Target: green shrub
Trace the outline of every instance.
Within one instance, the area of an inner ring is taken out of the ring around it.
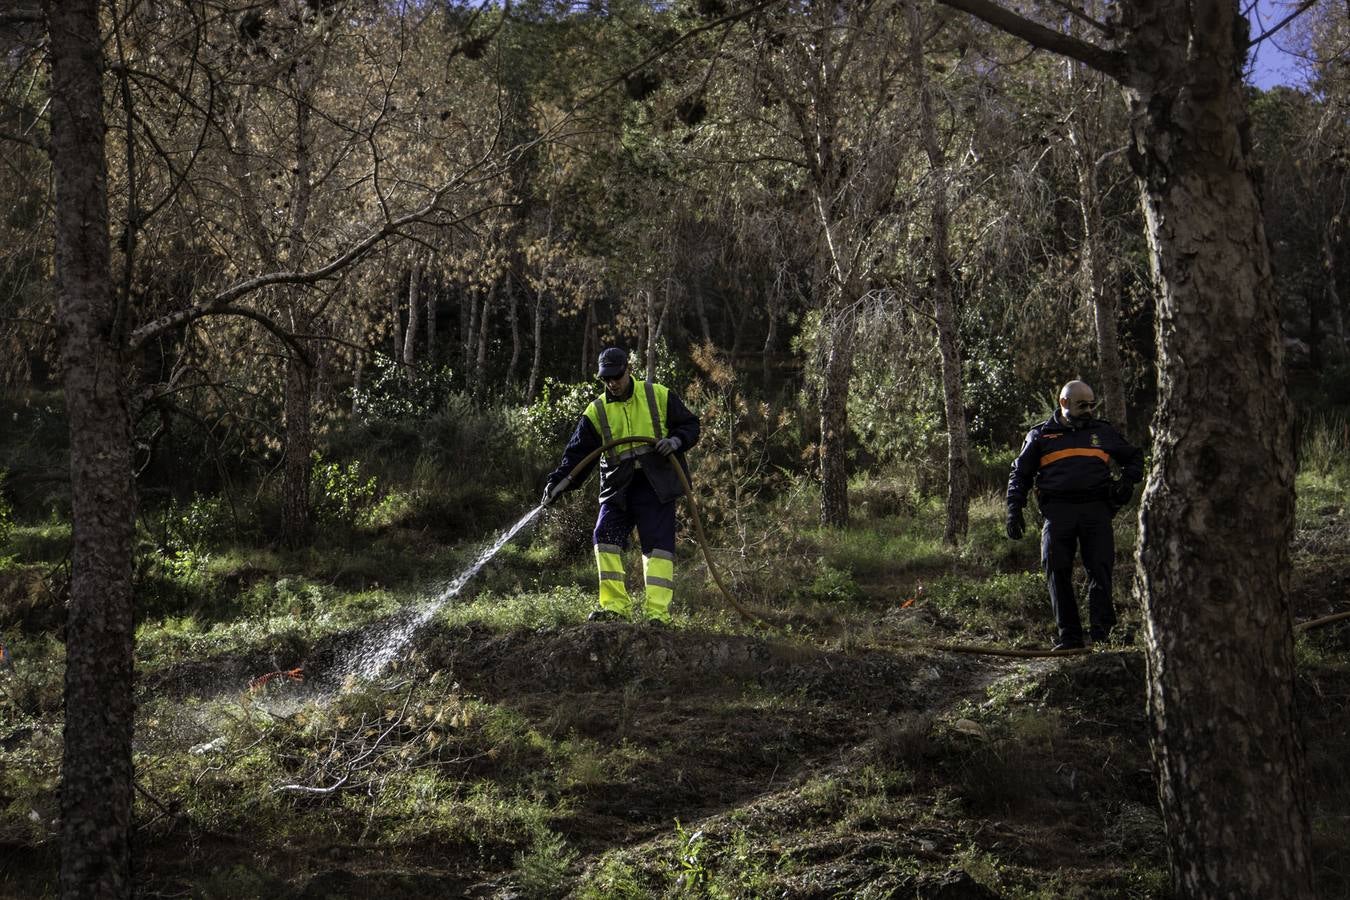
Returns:
[[[600,392],[595,382],[566,383],[547,377],[544,381],[535,401],[518,409],[518,419],[524,443],[531,448],[544,453],[554,453],[562,448],[585,408]]]
[[[374,374],[359,391],[354,391],[353,402],[354,417],[361,422],[420,420],[430,418],[441,409],[444,399],[452,390],[453,374],[449,366],[432,369],[415,367],[410,369],[388,356],[376,353],[372,363]]]
[[[563,836],[545,829],[536,835],[528,851],[520,851],[514,857],[520,886],[527,897],[553,897],[564,893],[568,871],[577,859],[577,853],[569,847]]]
[[[378,497],[378,489],[375,477],[363,478],[358,460],[346,464],[326,462],[317,451],[313,456],[313,467],[311,473],[311,499],[315,520],[322,525],[353,529],[364,514],[370,511]]]

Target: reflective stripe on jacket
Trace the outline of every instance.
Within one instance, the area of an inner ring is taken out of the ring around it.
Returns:
[[[628,437],[664,438],[669,434],[666,424],[669,390],[663,385],[634,379],[632,389],[627,399],[614,399],[606,392],[597,397],[587,408],[585,416],[605,443]],[[601,502],[619,497],[632,481],[636,470],[639,466],[658,497],[665,503],[684,494],[683,486],[670,461],[653,453],[654,445],[644,442],[610,448],[599,460]]]
[[[1133,484],[1141,480],[1143,473],[1143,452],[1128,443],[1106,420],[1094,419],[1079,428],[1066,424],[1057,413],[1028,432],[1021,449],[1011,468],[1007,490],[1007,506],[1022,508],[1032,487],[1036,489],[1039,502],[1086,502],[1108,499],[1112,482],[1111,463],[1121,466],[1122,477]]]

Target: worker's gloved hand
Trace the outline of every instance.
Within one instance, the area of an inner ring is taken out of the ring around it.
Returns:
[[[1021,538],[1025,531],[1025,524],[1022,509],[1019,507],[1009,506],[1007,511],[1006,528],[1007,537],[1014,540]]]
[[[1128,505],[1133,498],[1134,484],[1123,478],[1112,483],[1110,488],[1109,503],[1113,514]]]
[[[549,482],[546,486],[540,502],[541,506],[546,507],[550,506],[556,499],[555,491],[557,487],[556,482]]]
[[[668,457],[679,450],[681,446],[681,442],[679,438],[674,436],[660,439],[655,445],[655,451],[664,457]]]

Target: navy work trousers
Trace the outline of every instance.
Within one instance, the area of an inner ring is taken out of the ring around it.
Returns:
[[[1046,572],[1051,603],[1060,637],[1064,641],[1082,641],[1083,631],[1073,584],[1073,565],[1075,552],[1081,548],[1082,561],[1088,576],[1088,606],[1091,639],[1104,641],[1116,622],[1111,583],[1114,558],[1114,541],[1109,503],[1103,500],[1079,503],[1048,502],[1040,504],[1044,520],[1042,535],[1042,562]]]
[[[676,501],[662,503],[655,493],[642,470],[638,469],[622,497],[623,503],[616,502],[621,498],[615,498],[601,504],[593,535],[593,542],[598,545],[607,544],[627,549],[629,536],[634,526],[638,529],[640,546],[644,556],[650,556],[653,550],[663,550],[673,554],[675,550],[676,516]]]

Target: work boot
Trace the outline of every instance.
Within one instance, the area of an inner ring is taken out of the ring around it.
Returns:
[[[620,614],[611,610],[601,608],[593,611],[587,617],[587,622],[602,622],[623,621],[624,617]]]
[[[1081,637],[1074,638],[1066,637],[1061,637],[1055,641],[1050,650],[1057,652],[1061,651],[1076,650],[1083,649],[1085,645]]]

